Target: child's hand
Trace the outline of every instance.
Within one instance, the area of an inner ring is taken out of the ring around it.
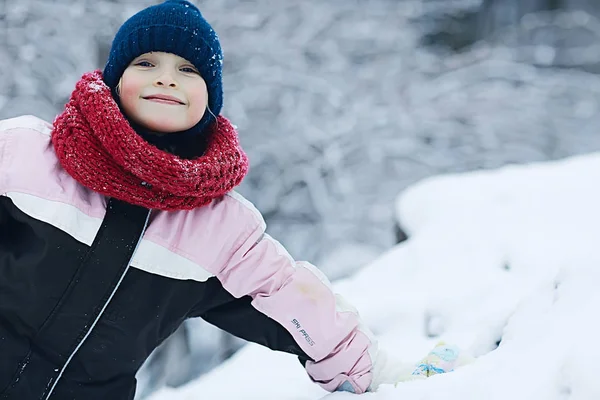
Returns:
[[[461,366],[471,363],[475,359],[468,355],[457,347],[440,342],[421,360],[416,365],[413,363],[406,363],[389,356],[386,352],[380,350],[374,370],[374,379],[368,391],[376,391],[380,384],[392,384],[396,385],[401,382],[409,381],[417,379],[423,379],[437,374],[450,372]]]
[[[419,362],[408,380],[418,378],[423,378],[432,376],[438,374],[450,372],[461,366],[465,365],[473,361],[473,357],[470,356],[461,351],[457,346],[444,344],[444,342],[440,342],[432,349],[428,355]]]

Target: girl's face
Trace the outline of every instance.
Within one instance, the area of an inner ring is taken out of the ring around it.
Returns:
[[[192,63],[181,57],[170,53],[158,52],[149,52],[141,55],[132,61],[124,72],[118,87],[118,91],[123,109],[129,118],[148,129],[158,132],[168,133],[186,130],[197,124],[203,116],[207,107],[208,95],[206,83]]]

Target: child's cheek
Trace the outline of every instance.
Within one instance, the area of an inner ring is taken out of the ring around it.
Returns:
[[[121,103],[123,106],[126,113],[130,117],[136,118],[140,111],[139,109],[140,105],[141,87],[136,80],[127,77],[123,81],[120,92]]]
[[[123,99],[123,101],[130,101],[134,100],[141,95],[139,82],[132,80],[128,80],[123,82],[121,89],[121,96]]]
[[[191,118],[195,119],[200,120],[204,114],[208,103],[208,95],[207,90],[205,86],[201,86],[196,88],[189,96],[190,103],[193,105]]]

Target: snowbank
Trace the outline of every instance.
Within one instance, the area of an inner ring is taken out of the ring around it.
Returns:
[[[456,343],[479,357],[474,363],[452,373],[414,382],[383,386],[379,392],[362,396],[367,399],[436,399],[587,400],[600,399],[600,380],[595,377],[595,367],[600,357],[600,348],[597,344],[600,270],[600,153],[553,162],[506,167],[496,170],[431,178],[411,187],[398,199],[397,214],[410,239],[386,253],[351,278],[337,283],[335,287],[359,308],[364,319],[377,333],[384,348],[406,361],[417,361],[439,340]],[[150,400],[219,399],[272,399],[285,400],[348,399],[357,397],[345,393],[327,394],[310,382],[293,356],[275,353],[253,345],[246,347],[225,364],[183,388],[157,392]]]

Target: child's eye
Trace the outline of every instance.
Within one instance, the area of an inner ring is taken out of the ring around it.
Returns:
[[[199,73],[195,68],[189,67],[182,67],[180,70],[183,72],[189,73],[193,73],[197,74]]]
[[[150,62],[146,61],[141,61],[135,64],[137,66],[147,67],[151,67],[153,66]]]

